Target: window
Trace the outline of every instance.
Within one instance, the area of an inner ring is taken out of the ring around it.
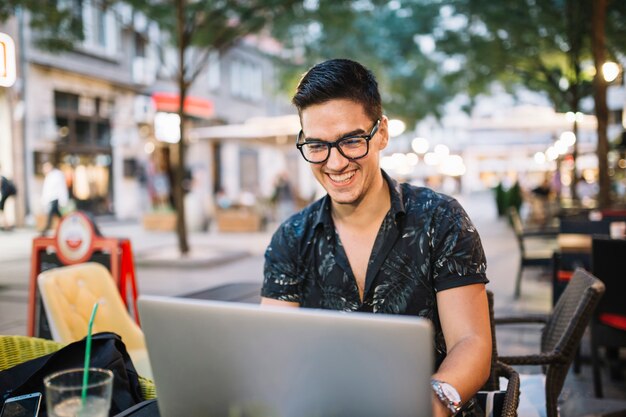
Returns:
[[[262,72],[260,66],[254,63],[244,61],[239,59],[232,60],[230,71],[231,94],[236,97],[252,101],[259,101],[262,97],[262,87],[263,81]]]
[[[112,104],[108,101],[100,98],[87,97],[69,93],[55,91],[54,96],[56,125],[59,146],[71,148],[78,147],[86,147],[94,149],[110,150],[111,144],[111,131],[110,122],[108,118]]]
[[[136,32],[135,32],[134,36],[135,40],[135,56],[145,58],[146,56],[146,41],[142,35]]]
[[[220,59],[219,52],[214,51],[210,53],[208,64],[207,71],[208,88],[212,91],[219,89],[221,79],[220,64]]]
[[[118,52],[118,43],[119,29],[117,21],[113,11],[101,6],[98,2],[78,0],[73,0],[74,10],[80,10],[82,14],[83,27],[84,31],[84,40],[82,44],[83,48],[92,53],[110,56],[115,56]]]
[[[55,109],[59,110],[72,111],[77,112],[78,108],[79,96],[74,94],[66,93],[55,91],[54,96]]]

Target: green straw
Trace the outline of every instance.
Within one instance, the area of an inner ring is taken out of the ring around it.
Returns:
[[[86,344],[84,364],[83,380],[82,385],[81,397],[81,401],[84,407],[86,402],[88,381],[88,375],[91,351],[92,331],[93,324],[98,307],[98,302],[96,302],[93,307],[90,319],[88,325]]]

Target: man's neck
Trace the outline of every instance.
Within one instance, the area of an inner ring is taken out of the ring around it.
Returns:
[[[331,201],[331,210],[334,223],[340,223],[344,226],[362,228],[371,224],[378,219],[382,219],[388,211],[390,207],[390,192],[388,184],[383,177],[381,173],[360,200],[352,204],[338,204]]]

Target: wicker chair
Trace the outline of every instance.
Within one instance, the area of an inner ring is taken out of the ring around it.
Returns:
[[[520,394],[519,388],[520,384],[519,374],[511,367],[498,360],[494,315],[494,297],[492,292],[487,290],[492,339],[492,356],[491,369],[489,378],[479,393],[479,400],[481,400],[482,393],[500,391],[500,377],[504,377],[508,382],[504,397],[501,414],[500,412],[499,417],[516,417]],[[482,400],[480,401],[483,409],[486,407]]]
[[[556,237],[558,232],[551,229],[525,230],[522,223],[519,213],[515,207],[510,207],[509,212],[511,223],[513,227],[520,252],[520,264],[517,272],[514,296],[516,299],[520,297],[521,291],[521,282],[523,271],[525,267],[549,267],[552,263],[553,252],[557,249]]]
[[[0,371],[4,370],[29,360],[55,352],[64,346],[63,344],[49,340],[38,338],[23,336],[18,336],[0,335]],[[151,399],[156,398],[156,392],[154,384],[151,380],[140,376],[139,380],[142,394],[145,399]]]
[[[571,279],[550,315],[544,317],[538,316],[499,318],[495,319],[495,324],[545,323],[541,335],[541,353],[532,355],[520,356],[499,356],[498,360],[511,365],[541,365],[545,376],[545,383],[544,387],[546,404],[546,417],[558,417],[557,401],[563,387],[569,368],[572,363],[583,334],[592,317],[594,310],[605,290],[604,284],[588,272],[579,268],[574,273]],[[522,382],[522,392],[524,389],[524,382]]]

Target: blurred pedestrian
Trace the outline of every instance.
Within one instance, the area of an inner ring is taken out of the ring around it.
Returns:
[[[282,222],[295,212],[295,200],[293,191],[286,172],[283,172],[277,177],[272,198],[272,202],[275,208],[275,220]]]
[[[51,228],[54,217],[62,218],[61,209],[69,202],[68,189],[65,176],[62,171],[57,168],[50,162],[45,162],[42,168],[45,176],[43,185],[42,196],[42,203],[46,209],[47,219],[45,226],[41,231],[42,236],[46,235],[47,231]]]
[[[396,182],[380,168],[380,153],[389,142],[389,120],[382,112],[382,104],[377,82],[373,74],[359,63],[344,59],[334,59],[314,66],[302,77],[292,101],[298,110],[301,126],[296,145],[317,180],[327,192],[325,196],[284,221],[274,234],[265,254],[264,280],[261,293],[263,305],[270,305],[420,316],[431,321],[434,330],[432,347],[437,368],[432,377],[432,417],[455,415],[466,417],[481,415],[473,397],[489,376],[492,350],[486,289],[486,260],[478,233],[460,204],[454,199],[429,189]]]
[[[8,198],[17,194],[17,190],[15,184],[10,180],[4,176],[0,175],[0,216],[1,220],[0,227],[3,230],[12,230],[13,226],[10,226],[6,218],[5,209],[5,204]]]
[[[531,194],[532,198],[531,203],[530,218],[531,222],[536,224],[540,227],[546,227],[551,222],[552,218],[551,201],[554,195],[552,184],[552,180],[547,172],[541,184],[531,190]]]
[[[230,208],[232,205],[232,201],[228,196],[224,189],[225,188],[220,187],[219,188],[216,194],[215,193],[215,198],[218,208],[224,210]]]

